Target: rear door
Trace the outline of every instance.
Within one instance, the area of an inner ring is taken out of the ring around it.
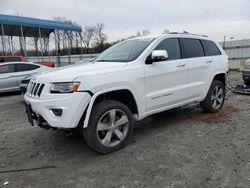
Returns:
[[[210,56],[206,56],[201,40],[193,38],[182,38],[181,42],[183,51],[184,57],[186,60],[187,65],[188,69],[188,96],[190,99],[194,99],[202,97],[207,88],[208,80],[209,82],[210,78],[213,69],[214,63],[213,65],[213,60]]]
[[[13,64],[9,64],[3,65],[0,64],[0,92],[13,91],[14,91],[18,89],[17,86],[17,82],[15,77],[14,76],[14,66]]]

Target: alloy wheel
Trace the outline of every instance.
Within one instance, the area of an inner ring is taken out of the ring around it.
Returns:
[[[213,90],[211,98],[212,107],[215,109],[219,109],[222,106],[224,98],[224,92],[223,88],[219,87],[221,86],[216,86]]]
[[[123,141],[126,136],[128,132],[129,125],[129,121],[127,116],[122,110],[116,109],[112,109],[108,111],[99,119],[97,127],[96,132],[99,142],[103,145],[107,147],[112,147],[117,145]]]

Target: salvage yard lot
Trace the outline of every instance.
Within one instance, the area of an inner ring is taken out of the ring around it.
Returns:
[[[86,144],[79,137],[66,137],[62,131],[45,130],[35,127],[31,127],[27,121],[23,99],[20,94],[0,95],[0,187],[107,187],[224,187],[250,187],[250,96],[237,95],[229,91],[222,111],[216,114],[205,114],[197,104],[188,105],[149,117],[136,124],[132,141],[125,149],[108,155],[101,155],[87,148]],[[239,72],[231,72],[229,76],[229,88],[243,82]],[[4,186],[4,182],[10,183]]]

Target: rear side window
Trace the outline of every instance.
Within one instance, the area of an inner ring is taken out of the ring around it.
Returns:
[[[180,59],[181,57],[181,53],[180,49],[179,40],[176,38],[172,38],[174,39],[166,39],[161,42],[155,49],[156,50],[166,50],[168,54],[168,60]]]
[[[3,65],[1,66],[0,67],[0,74],[9,73],[14,72],[14,66],[12,65]]]
[[[204,51],[201,43],[200,40],[196,39],[191,39],[185,38],[183,39],[182,40],[183,48],[184,52],[184,56],[185,58],[200,57],[204,56]]]
[[[206,40],[202,40],[202,44],[203,44],[206,56],[209,56],[220,55],[221,53],[217,46],[214,42]]]
[[[34,70],[40,67],[38,65],[34,65],[21,63],[19,64],[15,64],[15,70],[16,72],[29,71]]]

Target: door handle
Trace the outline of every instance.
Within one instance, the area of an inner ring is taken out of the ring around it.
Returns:
[[[207,60],[206,63],[212,63],[212,60]]]

